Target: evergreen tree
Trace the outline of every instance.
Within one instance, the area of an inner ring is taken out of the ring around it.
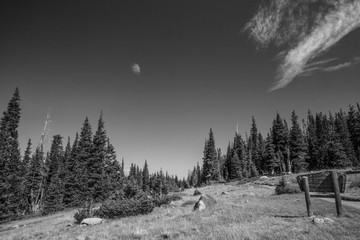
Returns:
[[[202,181],[207,183],[209,179],[210,180],[219,180],[220,172],[219,165],[217,160],[217,156],[214,137],[212,129],[210,127],[209,139],[205,141],[203,164]]]
[[[87,117],[86,117],[81,130],[79,142],[76,151],[77,152],[75,166],[74,170],[75,176],[74,182],[76,190],[73,205],[78,206],[82,205],[83,203],[91,198],[93,193],[92,190],[95,188],[89,188],[88,181],[88,163],[92,155],[92,131],[91,126]]]
[[[35,213],[39,211],[41,206],[43,197],[45,181],[44,157],[42,145],[36,148],[36,149],[30,161],[30,164],[28,172],[25,176],[26,177],[25,184],[25,193],[27,201],[27,211],[31,213]]]
[[[122,185],[123,176],[121,173],[121,167],[117,159],[114,147],[113,146],[110,142],[109,138],[107,138],[106,153],[104,170],[105,174],[104,196],[106,197],[112,194],[116,189],[120,189]]]
[[[65,206],[76,206],[80,204],[76,198],[80,195],[79,190],[77,179],[77,172],[78,172],[76,168],[79,166],[77,161],[79,150],[79,136],[77,132],[71,150],[70,155],[66,162],[66,168],[65,185],[64,202]]]
[[[345,113],[341,110],[339,113],[335,114],[335,136],[337,140],[341,143],[347,156],[347,157],[351,162],[353,166],[357,166],[357,160],[355,154],[354,147],[351,141],[350,136],[349,130],[347,124]]]
[[[103,116],[102,111],[98,123],[98,127],[94,137],[92,145],[90,145],[91,151],[91,157],[87,159],[88,184],[89,190],[91,192],[91,196],[94,201],[100,201],[105,199],[106,193],[103,189],[106,188],[106,179],[104,174],[104,170],[106,154],[106,142],[107,138],[106,133],[104,126]]]
[[[59,135],[54,135],[52,143],[50,150],[49,159],[49,169],[45,188],[44,201],[43,214],[46,215],[63,209],[64,207],[63,203],[64,189],[64,183],[60,178],[60,174],[63,170],[64,150],[63,152],[62,137]]]
[[[290,163],[292,167],[292,171],[297,173],[297,172],[308,169],[307,168],[308,164],[306,161],[307,157],[307,151],[303,135],[302,136],[302,131],[298,122],[298,117],[295,112],[294,110],[292,113],[291,120],[292,124],[290,132],[290,144],[289,142],[290,150]]]
[[[142,178],[143,182],[142,187],[144,191],[148,191],[150,188],[150,184],[149,171],[148,167],[147,160],[145,160],[144,167],[142,173]]]
[[[307,132],[306,136],[308,149],[308,156],[309,156],[308,160],[309,166],[309,170],[314,170],[319,168],[320,164],[319,160],[317,157],[317,143],[316,128],[315,119],[310,110],[308,110],[307,123]]]
[[[286,126],[279,113],[277,113],[276,116],[275,120],[273,121],[273,125],[271,130],[272,140],[272,144],[274,145],[275,149],[274,149],[280,159],[281,159],[282,165],[280,169],[280,170],[282,174],[284,170],[288,172],[290,168],[288,160],[288,131]]]
[[[20,96],[19,89],[16,88],[12,98],[8,104],[7,109],[3,114],[3,116],[0,121],[0,195],[0,215],[17,215],[25,210],[25,201],[23,197],[24,193],[23,184],[24,180],[24,176],[21,174],[23,169],[21,166],[21,159],[18,138],[18,129],[20,118]]]
[[[355,163],[352,164],[355,166],[360,166],[360,115],[359,104],[358,106],[358,110],[356,110],[354,106],[350,105],[349,108],[348,116],[347,120],[348,128],[350,136],[351,141],[354,148],[355,153],[356,157],[357,158]]]
[[[32,142],[31,144],[31,139],[29,139],[27,145],[27,147],[24,153],[24,156],[22,162],[22,168],[23,168],[22,172],[22,176],[25,176],[30,167],[31,157],[31,148]]]
[[[250,131],[250,138],[249,140],[250,144],[249,148],[249,152],[251,155],[251,159],[252,161],[255,165],[257,170],[260,170],[261,168],[261,160],[260,153],[261,153],[259,141],[259,135],[257,127],[254,116],[252,116],[252,123]]]
[[[59,135],[55,135],[54,134],[52,143],[50,148],[49,161],[49,169],[47,177],[46,186],[50,185],[51,182],[54,177],[59,178],[60,172],[62,168],[64,155],[62,141],[62,137]]]
[[[122,158],[122,160],[120,174],[122,177],[125,177],[124,168],[124,158]]]

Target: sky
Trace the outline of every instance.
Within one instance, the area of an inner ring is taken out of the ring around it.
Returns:
[[[323,61],[334,63],[321,71],[303,71],[284,86],[274,89],[274,82],[278,81],[279,69],[283,65],[292,49],[287,46],[271,44],[265,49],[259,47],[244,29],[256,14],[260,1],[250,0],[245,1],[231,0],[218,1],[208,0],[174,0],[64,1],[5,1],[0,10],[0,111],[4,111],[16,87],[20,89],[22,107],[19,131],[19,140],[22,154],[29,138],[33,141],[33,149],[39,142],[49,107],[51,119],[48,148],[53,135],[61,134],[65,146],[68,137],[73,141],[76,132],[80,132],[85,117],[89,117],[94,133],[102,110],[107,134],[116,150],[118,159],[124,158],[126,167],[133,163],[142,167],[146,158],[149,164],[150,171],[164,170],[182,177],[198,162],[202,163],[204,143],[211,127],[214,131],[216,147],[220,147],[225,153],[228,142],[232,141],[237,123],[243,136],[249,131],[253,115],[259,129],[266,136],[277,113],[290,120],[291,111],[295,109],[300,118],[305,118],[309,108],[314,112],[337,111],[341,108],[347,110],[349,104],[359,103],[360,81],[360,65],[352,64],[335,72],[334,67],[355,61],[360,54],[360,30],[354,27],[326,49],[308,59],[316,61],[315,67]],[[293,50],[305,42],[306,38],[293,44]]]

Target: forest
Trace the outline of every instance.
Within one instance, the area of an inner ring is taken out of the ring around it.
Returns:
[[[33,148],[30,138],[23,156],[20,152],[18,130],[21,114],[19,89],[17,87],[1,119],[0,132],[0,221],[11,219],[29,214],[38,214],[47,215],[68,207],[81,207],[88,202],[102,202],[110,198],[114,193],[134,185],[138,189],[134,192],[142,192],[143,197],[150,196],[159,200],[170,191],[179,191],[183,188],[204,186],[213,182],[222,182],[252,178],[262,175],[278,175],[325,169],[357,168],[360,164],[360,105],[349,105],[348,110],[325,114],[308,112],[307,119],[300,122],[296,113],[292,111],[290,125],[277,113],[270,130],[265,137],[258,131],[255,119],[253,116],[249,135],[244,138],[236,131],[233,141],[229,142],[225,155],[215,145],[215,138],[212,128],[204,145],[202,164],[197,164],[189,173],[187,179],[180,180],[175,176],[161,170],[151,174],[146,159],[143,168],[132,163],[128,175],[124,170],[124,159],[119,163],[114,148],[106,134],[105,122],[101,113],[94,133],[87,117],[72,143],[69,137],[64,148],[62,135],[54,135],[49,152],[45,152],[42,143]]]
[[[105,123],[101,113],[95,133],[94,133],[87,117],[83,123],[80,134],[76,133],[76,137],[71,145],[69,137],[65,147],[63,143],[63,137],[55,134],[51,143],[50,151],[45,153],[42,142],[32,150],[32,142],[29,138],[23,157],[20,152],[18,130],[21,115],[20,98],[20,93],[17,87],[1,119],[0,143],[0,221],[12,219],[28,214],[38,214],[47,215],[68,207],[83,207],[85,203],[90,201],[101,202],[108,198],[116,190],[122,189],[127,185],[136,186],[143,191],[156,196],[161,196],[172,190],[178,190],[185,180],[178,180],[177,176],[171,176],[166,172],[160,171],[153,173],[149,173],[148,163],[145,159],[143,168],[131,163],[129,174],[124,174],[124,159],[119,163],[114,148],[106,134]]]
[[[234,138],[228,145],[226,154],[222,154],[221,148],[215,148],[215,140],[213,131],[211,128],[209,136],[205,142],[203,162],[202,167],[198,164],[189,172],[187,180],[190,186],[199,186],[210,181],[228,181],[256,177],[260,175],[271,175],[288,174],[325,169],[331,169],[356,168],[360,166],[360,107],[357,103],[356,106],[350,104],[347,112],[341,110],[338,112],[325,114],[321,112],[314,114],[308,109],[307,119],[300,122],[295,111],[291,112],[291,118],[290,127],[285,118],[282,118],[278,112],[272,123],[272,127],[265,137],[258,131],[255,118],[253,116],[249,136],[246,135],[245,140],[236,130]]]

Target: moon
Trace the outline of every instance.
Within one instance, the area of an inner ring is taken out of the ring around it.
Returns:
[[[140,75],[141,71],[139,64],[135,63],[131,65],[131,68],[134,74],[136,75]]]

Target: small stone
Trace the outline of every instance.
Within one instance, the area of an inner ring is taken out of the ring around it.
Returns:
[[[85,218],[87,219],[83,219],[81,223],[81,225],[94,225],[99,224],[103,222],[103,219],[99,218]]]
[[[324,223],[324,219],[315,217],[313,220],[313,223],[318,224],[323,224]]]
[[[15,228],[15,229],[19,228],[19,225],[15,225],[11,228]]]
[[[325,218],[323,219],[325,223],[333,223],[336,222],[332,219],[329,218]]]

